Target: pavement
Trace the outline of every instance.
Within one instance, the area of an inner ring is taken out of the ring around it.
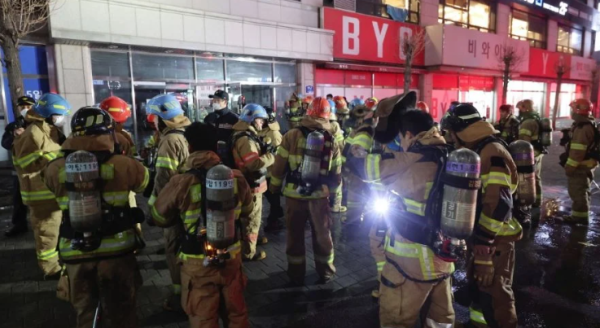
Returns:
[[[316,285],[317,276],[314,270],[310,230],[306,230],[307,270],[306,286],[290,287],[286,274],[285,231],[266,234],[270,243],[262,247],[269,255],[265,261],[244,264],[244,270],[249,279],[246,296],[252,328],[328,328],[332,327],[359,328],[378,327],[378,305],[371,300],[370,291],[376,286],[374,262],[370,255],[368,240],[369,222],[343,223],[340,217],[335,217],[332,231],[335,247],[335,264],[337,271],[335,279],[325,285]],[[520,327],[552,327],[571,328],[600,327],[600,223],[594,218],[589,226],[565,226],[553,221],[543,222],[527,231],[522,241],[518,242],[514,287]],[[70,305],[55,298],[56,281],[44,281],[35,261],[33,236],[30,232],[16,238],[7,239],[0,235],[0,328],[41,327],[75,327],[75,313]],[[162,311],[162,301],[168,293],[170,281],[162,245],[164,241],[161,228],[144,226],[144,235],[148,246],[136,256],[145,282],[138,293],[137,309],[141,327],[188,327],[186,316]],[[560,150],[556,145],[544,159],[543,177],[545,197],[567,200],[566,179],[562,169],[557,163]],[[455,306],[458,327],[468,321],[468,301],[465,278],[464,263],[459,262],[454,277]],[[1,212],[0,228],[10,224],[10,212]],[[593,211],[600,212],[600,193],[593,196]],[[140,197],[137,204],[144,204],[144,199]],[[569,206],[568,199],[563,205]]]

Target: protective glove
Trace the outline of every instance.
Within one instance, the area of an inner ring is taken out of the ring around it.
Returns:
[[[487,287],[492,285],[494,276],[494,268],[492,258],[495,251],[495,247],[491,247],[482,245],[476,245],[473,250],[474,254],[474,277],[477,283],[481,287]]]

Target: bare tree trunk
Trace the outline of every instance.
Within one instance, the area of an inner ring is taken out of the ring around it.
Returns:
[[[17,99],[24,95],[24,90],[20,59],[19,56],[18,45],[13,38],[7,36],[2,44],[2,49],[4,52],[4,62],[7,69],[7,74],[8,82],[12,103],[12,107],[15,119],[21,115],[17,107]]]
[[[507,98],[508,86],[510,74],[510,66],[505,64],[505,67],[503,75],[503,79],[502,100],[502,105],[505,104],[507,104]]]
[[[404,73],[404,93],[405,93],[409,92],[411,83],[412,61],[413,57],[409,55],[408,54],[405,62]]]
[[[552,126],[553,130],[556,130],[556,122],[558,114],[560,95],[561,90],[562,78],[563,74],[558,74],[557,77],[557,85],[555,97],[555,104],[552,115]]]

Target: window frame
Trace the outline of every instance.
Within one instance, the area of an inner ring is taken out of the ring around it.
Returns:
[[[548,17],[535,15],[525,11],[519,10],[511,7],[510,21],[509,26],[509,37],[514,39],[521,40],[529,42],[531,48],[532,47],[542,49],[547,49],[548,27]],[[529,17],[533,16],[534,17],[544,20],[545,23],[544,26],[543,40],[539,40],[527,37],[520,36],[512,33],[512,29],[514,16],[513,13],[518,12],[521,14],[525,14],[528,18],[528,25],[529,23]]]
[[[557,34],[556,51],[558,52],[565,53],[577,56],[583,56],[584,47],[585,39],[585,28],[580,29],[575,27],[558,23]],[[560,45],[558,41],[559,35],[559,29],[563,29],[563,30],[567,29],[569,34],[569,45],[568,47]],[[579,50],[575,49],[571,43],[571,35],[573,30],[578,30],[581,34],[581,41]]]
[[[356,13],[364,14],[383,18],[392,19],[392,18],[388,16],[385,9],[387,5],[383,2],[386,0],[356,0]],[[403,22],[407,23],[420,24],[420,7],[421,1],[417,0],[404,0],[408,2],[408,11],[407,20]],[[373,10],[370,12],[359,11],[359,4],[364,5],[371,5]],[[417,7],[417,11],[412,11],[411,8],[416,1]],[[416,20],[411,20],[411,17],[416,17]],[[378,12],[381,15],[377,15]],[[386,12],[386,15],[382,14]]]
[[[438,11],[438,23],[445,25],[451,25],[445,22],[451,22],[453,25],[473,30],[477,30],[481,32],[490,33],[496,33],[496,22],[497,24],[496,9],[495,2],[490,0],[464,0],[468,3],[466,9],[455,7],[451,5],[446,4],[447,0],[439,0]],[[471,1],[475,1],[483,3],[490,7],[490,12],[489,19],[490,27],[487,28],[471,24],[470,8],[471,10]],[[465,23],[458,21],[453,20],[445,19],[445,14],[447,5],[455,9],[467,13],[467,22]],[[442,12],[441,18],[439,15],[439,6],[442,6]]]

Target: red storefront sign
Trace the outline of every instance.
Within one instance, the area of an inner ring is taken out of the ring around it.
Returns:
[[[366,61],[401,64],[405,62],[406,56],[401,50],[401,40],[417,33],[422,29],[418,25],[397,22],[387,19],[364,15],[327,7],[322,9],[323,28],[335,31],[333,42],[333,58],[339,58]],[[414,59],[414,65],[424,65],[424,50]]]
[[[523,74],[529,76],[542,77],[556,79],[557,75],[556,70],[559,65],[565,65],[567,68],[567,72],[564,77],[567,79],[591,81],[592,77],[592,72],[596,66],[594,59],[585,58],[568,54],[544,50],[535,48],[530,49],[529,71]]]
[[[344,85],[344,71],[339,70],[327,69],[317,69],[315,75],[315,80],[317,84],[340,85]]]
[[[372,73],[370,72],[358,71],[346,71],[345,74],[345,85],[368,86],[372,86]]]
[[[475,90],[492,91],[494,86],[494,81],[493,77],[478,76],[466,75],[459,75],[459,86],[460,90]]]

